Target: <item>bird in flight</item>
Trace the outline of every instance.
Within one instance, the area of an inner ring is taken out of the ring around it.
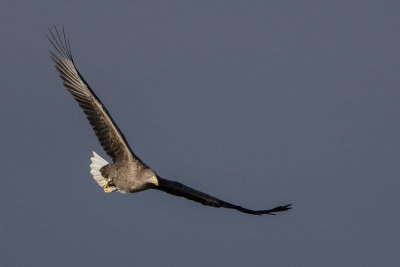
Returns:
[[[166,179],[161,177],[138,157],[131,149],[125,137],[112,118],[104,105],[96,95],[84,79],[75,66],[74,60],[71,53],[70,43],[66,36],[64,28],[61,35],[55,26],[54,32],[49,29],[49,35],[46,35],[56,51],[49,51],[64,85],[73,96],[83,110],[99,141],[108,156],[112,159],[113,163],[109,163],[104,159],[94,152],[91,158],[90,172],[95,180],[103,189],[106,193],[116,192],[125,193],[133,193],[151,189],[160,190],[170,194],[186,198],[200,203],[207,206],[228,208],[237,210],[244,213],[256,215],[261,215],[266,214],[273,215],[278,212],[282,212],[291,209],[291,204],[263,210],[253,210],[235,205],[189,187],[179,182]]]

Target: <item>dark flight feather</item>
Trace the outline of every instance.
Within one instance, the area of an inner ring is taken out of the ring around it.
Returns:
[[[266,214],[273,215],[277,212],[287,211],[287,210],[291,209],[291,204],[283,206],[278,206],[272,209],[266,210],[252,210],[236,205],[227,202],[197,190],[189,187],[179,182],[175,181],[168,180],[157,176],[159,183],[154,189],[160,190],[168,193],[174,195],[186,198],[200,203],[204,205],[209,206],[220,208],[220,207],[234,209],[246,213],[256,215],[261,215]]]

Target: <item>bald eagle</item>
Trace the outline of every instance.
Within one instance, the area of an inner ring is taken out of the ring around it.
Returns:
[[[204,193],[189,187],[179,182],[165,179],[160,176],[140,159],[131,149],[125,137],[112,118],[104,105],[96,95],[84,79],[75,66],[74,60],[71,53],[70,43],[66,36],[64,28],[61,35],[55,26],[54,32],[49,29],[49,35],[46,35],[55,50],[50,52],[51,59],[53,60],[65,87],[73,96],[83,110],[96,135],[107,155],[112,159],[113,163],[110,163],[94,152],[91,158],[90,172],[95,180],[103,189],[106,193],[116,192],[125,193],[133,193],[151,189],[160,190],[170,194],[186,198],[208,206],[234,209],[244,213],[256,215],[268,214],[273,215],[278,212],[286,211],[291,209],[291,204],[263,210],[253,210],[229,203],[213,196]]]

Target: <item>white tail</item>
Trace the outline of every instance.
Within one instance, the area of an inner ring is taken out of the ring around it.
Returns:
[[[104,166],[109,164],[106,160],[101,157],[95,152],[93,150],[93,157],[91,157],[91,160],[92,162],[90,166],[90,172],[92,175],[95,181],[97,182],[99,186],[103,187],[107,185],[106,177],[105,179],[101,174],[100,169]]]

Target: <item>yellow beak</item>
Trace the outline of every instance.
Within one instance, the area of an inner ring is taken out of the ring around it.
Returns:
[[[148,181],[149,183],[153,183],[154,185],[158,186],[159,182],[158,184],[158,178],[157,180],[156,176],[153,176],[149,178]]]

